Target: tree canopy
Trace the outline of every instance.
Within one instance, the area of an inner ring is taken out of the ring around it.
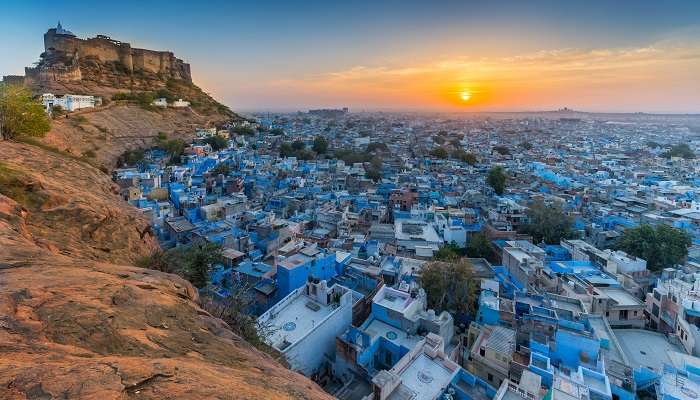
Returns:
[[[451,157],[457,159],[470,165],[474,165],[477,163],[477,159],[475,155],[473,153],[469,153],[463,150],[459,149],[452,152]]]
[[[204,139],[204,143],[209,144],[215,152],[224,149],[228,147],[228,141],[226,138],[216,135],[208,137]]]
[[[251,136],[255,135],[256,131],[256,130],[251,127],[247,126],[236,126],[231,129],[231,132],[238,135]]]
[[[493,252],[490,241],[487,236],[483,233],[479,232],[470,238],[466,248],[466,253],[469,257],[476,258],[490,258]]]
[[[462,254],[462,250],[458,247],[456,243],[452,242],[447,244],[439,249],[434,255],[434,259],[441,261],[453,261],[459,258]]]
[[[8,139],[20,136],[42,137],[46,135],[50,129],[50,121],[44,110],[43,106],[38,102],[33,100],[31,93],[28,89],[17,85],[9,85],[4,83],[0,83],[0,137]]]
[[[473,266],[465,258],[448,262],[437,261],[426,264],[421,273],[420,282],[426,293],[429,307],[439,312],[445,311],[474,314],[476,307],[476,295],[479,281],[473,277]]]
[[[695,154],[688,144],[684,143],[680,143],[671,147],[667,152],[663,153],[663,156],[667,158],[676,157],[681,157],[685,159],[695,159]]]
[[[209,282],[209,275],[212,265],[222,261],[222,251],[221,246],[212,243],[198,244],[193,243],[185,246],[181,246],[170,249],[166,251],[158,251],[137,261],[137,266],[177,274],[188,280],[193,285],[198,288],[205,288]]]
[[[490,169],[487,176],[486,180],[489,186],[493,188],[497,195],[501,195],[504,193],[506,185],[507,177],[506,173],[503,167],[497,166]]]
[[[573,218],[565,214],[561,206],[557,203],[547,205],[539,199],[528,208],[527,213],[529,222],[520,228],[521,233],[532,235],[534,243],[544,242],[548,244],[559,244],[562,239],[567,239],[572,238],[574,234],[573,227]]]
[[[502,155],[509,155],[510,153],[510,152],[509,148],[505,146],[500,145],[498,146],[493,147],[493,150],[497,152]]]
[[[209,171],[212,175],[220,175],[218,174],[228,175],[230,172],[230,168],[227,164],[223,163],[218,163],[216,166]]]
[[[647,261],[647,268],[652,271],[658,271],[668,267],[672,267],[676,264],[683,262],[687,256],[691,241],[690,235],[682,230],[662,224],[654,228],[651,225],[645,224],[637,227],[626,229],[622,235],[618,240],[615,247],[629,254],[643,259]]]
[[[312,148],[314,152],[318,153],[319,154],[325,154],[328,149],[328,142],[325,138],[321,136],[317,136],[314,140]]]
[[[440,159],[447,159],[448,157],[448,151],[443,147],[438,147],[434,149],[429,153],[433,156]]]

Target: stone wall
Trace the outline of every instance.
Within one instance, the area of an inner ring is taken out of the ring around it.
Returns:
[[[181,79],[191,82],[190,66],[174,56],[172,52],[132,48],[130,44],[117,41],[105,36],[98,36],[94,38],[82,39],[68,35],[56,34],[56,29],[49,29],[44,36],[45,54],[47,58],[58,54],[71,57],[86,58],[94,58],[103,63],[120,63],[128,72],[143,72],[155,74],[162,74],[166,77]]]

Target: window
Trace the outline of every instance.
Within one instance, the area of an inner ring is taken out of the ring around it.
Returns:
[[[480,356],[484,357],[485,355],[485,350],[484,348],[480,348],[479,352]]]
[[[661,296],[660,292],[659,292],[655,290],[654,293],[654,298],[659,301],[661,300]]]
[[[628,318],[628,310],[620,310],[619,315],[619,319],[622,320],[627,320]]]
[[[489,373],[488,372],[487,377],[488,381],[492,382],[493,380],[493,375]]]
[[[658,305],[657,304],[653,304],[652,309],[652,315],[655,315],[653,316],[657,317],[659,316],[659,312],[660,310]]]

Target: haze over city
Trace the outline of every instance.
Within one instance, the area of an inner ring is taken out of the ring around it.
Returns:
[[[110,3],[41,1],[6,4],[0,16],[0,36],[14,40],[0,40],[0,53],[13,57],[0,57],[0,71],[6,74],[21,74],[28,60],[36,59],[44,44],[35,35],[60,20],[82,38],[104,33],[141,47],[168,49],[194,65],[193,80],[233,109],[247,111],[274,110],[290,111],[318,107],[349,107],[354,110],[391,110],[463,112],[552,110],[564,107],[593,112],[700,113],[700,21],[700,2],[680,1],[560,2],[556,1],[448,2],[264,2],[136,2],[126,0],[116,6]]]

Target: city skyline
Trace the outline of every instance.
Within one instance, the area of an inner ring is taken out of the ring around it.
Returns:
[[[565,6],[557,2],[504,2],[499,5],[485,5],[474,2],[325,4],[321,2],[248,4],[157,2],[141,5],[126,0],[120,8],[88,7],[80,2],[61,4],[47,2],[9,3],[1,17],[0,34],[11,39],[0,42],[0,53],[13,55],[0,60],[1,74],[21,74],[44,46],[36,37],[58,21],[82,38],[105,34],[139,47],[170,50],[193,65],[193,81],[237,111],[265,110],[284,111],[325,107],[349,107],[354,110],[478,112],[493,111],[541,111],[565,107],[592,112],[700,113],[700,79],[700,27],[697,21],[700,3],[675,1],[661,5],[651,1],[611,3],[601,2]]]

